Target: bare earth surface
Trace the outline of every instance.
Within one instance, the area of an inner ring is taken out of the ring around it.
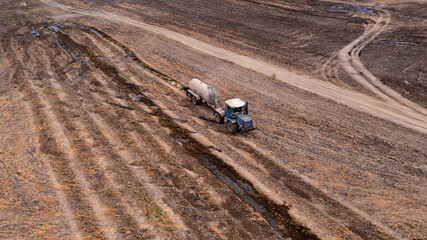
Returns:
[[[426,51],[427,4],[420,2],[281,1],[277,0],[263,1],[138,1],[33,0],[29,1],[1,1],[0,6],[0,191],[0,239],[152,239],[425,239],[427,235],[427,109]],[[214,122],[211,109],[206,106],[194,106],[186,100],[183,89],[193,76],[217,87],[223,100],[236,97],[249,101],[249,112],[257,127],[255,131],[230,135],[224,126]]]

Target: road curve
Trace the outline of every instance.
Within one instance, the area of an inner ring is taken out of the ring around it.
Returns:
[[[384,84],[370,72],[364,66],[359,57],[361,52],[369,42],[373,41],[382,31],[384,31],[389,24],[391,19],[390,13],[386,12],[379,12],[379,16],[374,23],[367,26],[363,34],[340,50],[338,53],[339,64],[350,76],[367,89],[381,98],[388,102],[402,104],[426,116],[427,116],[427,110],[421,106],[401,96],[400,94]]]
[[[49,6],[73,13],[104,19],[115,22],[127,24],[137,27],[168,38],[202,52],[221,59],[232,62],[245,68],[270,76],[274,74],[279,81],[292,85],[301,89],[329,99],[354,109],[417,131],[422,133],[427,134],[427,116],[419,111],[417,111],[396,101],[389,101],[377,98],[346,88],[335,85],[329,82],[319,80],[307,75],[302,75],[294,73],[276,65],[246,56],[238,54],[222,48],[216,47],[193,38],[164,28],[148,24],[104,11],[96,10],[86,10],[73,8],[56,2],[51,0],[39,0]],[[425,108],[421,108],[421,112],[425,112]]]

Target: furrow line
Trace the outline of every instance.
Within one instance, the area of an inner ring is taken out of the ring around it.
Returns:
[[[36,125],[40,126],[40,134],[39,139],[41,142],[40,148],[48,157],[50,163],[47,164],[54,174],[52,174],[54,183],[59,182],[69,205],[73,212],[72,218],[77,224],[82,235],[96,237],[101,237],[99,228],[93,215],[92,210],[88,201],[84,196],[83,191],[72,168],[70,160],[70,152],[66,142],[59,140],[56,136],[57,131],[61,131],[61,127],[52,113],[49,103],[44,100],[42,91],[36,88],[32,82],[27,70],[23,68],[24,76],[24,84],[27,88],[23,91],[31,100],[31,110],[35,113]],[[21,67],[25,64],[15,55]],[[12,49],[17,49],[12,44]]]
[[[58,175],[54,171],[53,167],[50,163],[51,160],[48,155],[40,156],[41,161],[46,168],[48,179],[53,188],[59,204],[63,219],[61,221],[69,228],[65,231],[68,236],[78,239],[82,238],[82,233],[79,228],[78,223],[73,217],[73,212],[67,198],[66,193],[63,189],[58,179]],[[45,129],[43,128],[42,119],[38,117],[40,108],[38,108],[34,102],[28,101],[34,94],[26,90],[25,87],[21,87],[20,90],[23,97],[22,99],[25,110],[31,118],[29,120],[30,125],[35,129],[37,133],[35,136],[35,146],[39,149],[41,149],[41,139],[45,134]],[[17,81],[24,78],[24,74],[23,69],[19,62],[16,51],[13,47],[10,37],[4,36],[2,39],[3,49],[10,49],[4,53],[9,56],[10,62],[17,67],[17,69],[14,75],[15,81]],[[17,29],[13,29],[15,32]]]
[[[105,229],[110,229],[109,233],[113,235],[112,237],[116,238],[115,234],[121,234],[122,238],[125,236],[135,238],[141,238],[146,230],[146,225],[143,229],[139,226],[142,224],[137,224],[139,218],[144,219],[140,216],[132,218],[129,213],[131,212],[128,207],[120,205],[122,201],[115,187],[113,187],[111,179],[107,179],[105,168],[101,167],[100,163],[104,157],[102,157],[98,154],[94,154],[92,145],[95,141],[89,137],[88,131],[84,124],[77,118],[70,117],[70,111],[65,107],[63,103],[73,101],[77,103],[81,102],[77,99],[70,99],[69,97],[55,79],[60,79],[64,82],[72,82],[72,80],[66,76],[59,76],[54,75],[49,78],[47,83],[50,94],[51,101],[57,103],[56,107],[59,114],[58,115],[61,122],[66,128],[68,138],[71,139],[71,144],[79,160],[80,167],[87,176],[88,181],[92,183],[90,187],[93,192],[101,197],[102,207],[104,211],[104,219],[108,219],[108,224],[105,224]],[[59,69],[56,65],[54,68]],[[71,110],[71,114],[75,113]],[[50,65],[48,68],[52,68]]]

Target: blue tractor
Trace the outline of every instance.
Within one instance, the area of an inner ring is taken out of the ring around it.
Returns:
[[[218,102],[219,95],[213,86],[208,85],[198,79],[194,78],[189,82],[189,86],[186,90],[187,99],[195,105],[197,105],[203,102],[214,109],[215,109],[215,114],[214,112],[216,122],[221,123],[226,123],[229,132],[234,134],[238,131],[249,131],[255,129],[252,119],[248,115],[248,104],[237,98],[225,101],[225,105],[224,109],[220,108]]]
[[[248,115],[248,104],[239,99],[235,98],[236,99],[230,99],[225,101],[225,105],[223,110],[215,110],[215,118],[218,123],[225,123],[229,132],[232,133],[236,133],[238,130],[243,132],[248,131],[255,129],[252,119]]]

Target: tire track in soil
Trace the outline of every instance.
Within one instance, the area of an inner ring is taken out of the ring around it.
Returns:
[[[31,79],[23,66],[28,62],[29,58],[28,51],[24,51],[24,60],[20,60],[15,52],[21,52],[18,48],[14,46],[13,42],[10,42],[9,46],[13,54],[19,68],[22,69],[23,88],[21,90],[25,96],[29,99],[29,104],[34,117],[33,119],[35,124],[39,130],[40,150],[47,155],[47,163],[48,169],[52,169],[52,176],[53,184],[59,183],[60,189],[58,196],[65,196],[67,202],[63,204],[65,212],[67,218],[71,219],[69,223],[71,228],[75,233],[77,237],[101,237],[99,226],[97,225],[91,208],[88,201],[85,197],[75,174],[70,167],[70,163],[66,154],[59,150],[59,144],[54,136],[54,127],[50,125],[55,121],[49,113],[45,101],[41,98],[29,79]],[[72,209],[72,216],[67,215],[70,214],[68,209]],[[76,233],[75,225],[79,228]]]
[[[96,35],[102,35],[104,38],[103,40],[107,40],[105,38],[107,38],[117,45],[115,49],[121,49],[125,48],[126,50],[123,52],[127,54],[125,55],[131,56],[132,60],[135,61],[142,63],[139,59],[136,58],[132,51],[131,51],[123,45],[111,38],[109,38],[109,36],[102,32],[96,32]],[[169,81],[174,81],[169,77],[154,69],[153,69],[147,65],[143,66],[148,68],[145,70],[148,70],[154,74],[154,76],[148,73],[148,76],[149,74],[151,78],[156,76],[161,78],[166,81],[171,82]],[[182,174],[181,177],[173,180],[174,183],[179,181],[180,183],[178,184],[179,188],[185,187],[191,180],[192,179],[184,180],[182,178]],[[193,199],[188,199],[193,206],[196,204],[198,203],[191,200]],[[178,171],[178,169],[183,167],[186,168],[185,166],[179,166],[179,167],[174,170],[174,171]],[[245,231],[242,231],[241,234],[245,234]],[[163,80],[159,83],[163,84]],[[137,71],[142,69],[138,68]],[[126,117],[127,120],[130,117]],[[138,127],[135,128],[138,129]],[[111,41],[106,41],[109,42]],[[98,46],[100,45],[95,45]],[[149,96],[152,94],[148,95]],[[152,141],[147,141],[150,142]]]
[[[324,78],[328,80],[335,78],[339,81],[340,84],[344,84],[345,86],[346,87],[351,88],[351,87],[339,79],[338,73],[341,66],[340,67],[339,52],[341,51],[334,51],[329,57],[325,57],[326,60],[322,61],[316,69],[317,73],[318,73]],[[365,28],[365,32],[370,31],[373,27],[372,21],[368,21],[368,23],[366,27]],[[362,87],[362,85],[359,86]]]
[[[421,106],[401,96],[400,94],[384,84],[370,72],[364,66],[360,59],[361,52],[369,42],[373,41],[376,37],[386,29],[391,20],[391,14],[387,12],[379,12],[379,17],[375,20],[373,24],[369,24],[362,35],[346,46],[338,52],[338,58],[340,62],[338,66],[344,69],[350,76],[367,89],[388,102],[396,104],[402,104],[427,117],[427,110]],[[415,118],[417,115],[413,115]]]
[[[61,101],[59,99],[55,99],[54,102],[58,102],[61,103]],[[105,192],[105,189],[102,189],[102,192]],[[88,169],[89,172],[91,169]],[[63,96],[65,95],[63,94],[62,94]],[[70,79],[65,79],[68,80]],[[62,80],[64,80],[63,78]],[[65,125],[67,125],[66,123]],[[109,195],[108,197],[110,197]],[[127,227],[129,227],[128,225]],[[75,100],[76,100],[76,99],[75,98]],[[78,101],[78,100],[77,99],[77,101]],[[64,102],[62,102],[62,103],[63,103]],[[126,225],[126,224],[125,223],[125,225]],[[129,223],[129,225],[130,225],[130,224]],[[129,235],[129,234],[128,233],[128,235]]]
[[[299,196],[305,199],[309,196],[314,199],[317,198],[322,200],[323,204],[326,204],[329,209],[328,214],[335,219],[341,219],[346,222],[349,229],[351,231],[355,234],[365,239],[376,235],[380,239],[387,239],[391,237],[384,234],[384,231],[392,235],[397,235],[395,232],[367,215],[359,212],[358,210],[341,203],[333,198],[326,196],[323,192],[316,189],[291,173],[284,169],[273,161],[257,152],[254,148],[246,144],[238,149],[240,150],[234,149],[242,158],[245,152],[252,155],[258,159],[263,159],[262,164],[265,167],[277,166],[280,170],[268,173],[272,178],[282,182],[284,176],[287,180],[286,187]],[[121,47],[125,53],[137,58],[127,47],[119,44],[118,47]],[[105,38],[112,39],[112,38],[98,29],[95,30]],[[166,84],[169,88],[175,88],[169,84]],[[344,212],[348,213],[344,216],[341,214]],[[133,61],[142,62],[142,61],[138,59]],[[166,81],[170,81],[170,79],[166,77]],[[165,78],[160,77],[164,82]],[[118,42],[113,39],[112,42]],[[258,168],[261,166],[252,166]]]
[[[105,140],[102,144],[105,145],[107,143],[107,148],[115,148],[116,152],[120,152],[116,149],[118,148],[114,145],[117,145],[121,146],[123,144],[119,144],[116,140],[113,144],[110,139],[115,139],[111,137],[111,128],[106,126],[108,125],[106,124],[101,123],[102,120],[94,120],[95,117],[90,118],[97,123],[96,124],[95,128],[104,128],[102,129],[106,130],[106,128],[110,129],[109,132],[110,137],[109,140]],[[123,125],[114,118],[116,117],[109,117],[108,119],[103,122],[106,123],[104,122],[114,123],[115,127],[116,128],[118,129]],[[97,116],[98,116],[102,115],[106,116],[112,113],[101,112],[97,112]],[[116,138],[121,139],[121,142],[128,142],[129,139],[124,139],[121,134],[120,136]],[[135,155],[145,155],[145,153],[141,152],[136,152]],[[97,102],[98,99],[93,99],[93,98],[88,101],[92,102]],[[114,114],[116,113],[112,114],[114,116],[123,115],[121,114]],[[148,142],[152,142],[152,138],[146,141]],[[129,120],[129,117],[126,115],[125,119]],[[84,115],[93,115],[94,114],[88,113]],[[100,127],[100,125],[102,125],[105,127]],[[94,127],[90,127],[91,130]],[[104,135],[106,134],[102,133],[100,134]],[[116,153],[118,154],[116,155],[120,155],[120,153]],[[113,156],[114,159],[117,156]],[[156,147],[155,145],[154,148]],[[125,148],[127,147],[122,147]]]
[[[76,221],[72,217],[73,213],[64,192],[50,163],[49,156],[43,156],[37,153],[39,151],[35,150],[32,156],[36,158],[40,161],[40,165],[45,168],[46,173],[47,187],[52,187],[52,192],[54,193],[55,199],[58,203],[58,215],[54,218],[59,220],[60,225],[51,225],[55,227],[55,238],[68,239],[82,239],[82,234],[79,229]],[[29,127],[33,129],[39,129],[40,127],[36,123],[36,113],[34,113],[30,102],[28,104],[28,97],[25,97],[22,91],[20,91],[18,96],[13,97],[17,97],[17,101],[21,102],[21,107],[23,108],[23,112],[27,113],[26,116],[29,116],[28,123]],[[13,54],[8,51],[5,54],[12,63],[8,68],[11,69],[19,65],[14,58]],[[14,81],[21,79],[23,74],[22,69],[18,68],[13,75]],[[34,137],[34,146],[36,149],[40,149],[40,140],[36,130]],[[6,43],[7,41],[5,36],[2,41],[4,49],[9,49],[4,46],[9,46],[11,45]],[[0,234],[5,240],[11,233],[9,232],[5,235]],[[48,221],[43,216],[42,220]],[[34,232],[31,236],[37,236]],[[57,231],[61,228],[61,232]],[[15,173],[19,175],[19,172]]]
[[[118,165],[112,164],[119,160],[118,154],[109,154],[105,148],[111,148],[110,144],[105,147],[107,139],[102,138],[105,134],[100,130],[99,126],[95,125],[92,119],[88,117],[83,117],[83,119],[78,119],[82,116],[89,116],[88,111],[78,111],[81,115],[76,118],[72,117],[74,126],[79,136],[84,138],[85,147],[88,152],[89,156],[95,156],[92,157],[99,168],[97,174],[98,175],[104,172],[103,177],[107,182],[110,193],[115,195],[110,197],[113,199],[113,209],[120,209],[115,214],[119,219],[116,220],[119,221],[127,228],[131,225],[123,224],[125,223],[135,221],[142,232],[147,232],[144,237],[153,237],[161,231],[159,230],[153,231],[153,230],[148,223],[147,214],[143,214],[142,212],[148,212],[145,210],[140,210],[141,206],[136,205],[140,202],[126,199],[124,198],[130,194],[124,193],[123,181],[116,184],[117,178],[117,172],[127,172],[119,169],[121,162],[118,162]],[[62,87],[59,83],[52,78],[50,83],[52,88],[58,93],[57,100],[60,101],[66,98],[66,102],[72,102],[79,103],[79,99],[77,97],[70,97],[70,95],[66,95],[63,86],[67,88],[67,92],[73,93],[73,96],[77,96],[80,94],[72,86],[64,84]],[[64,83],[72,81],[68,76],[60,81]],[[77,104],[72,108],[80,110],[80,104]],[[105,187],[100,189],[101,192],[106,192]],[[100,150],[96,147],[102,147],[104,149]],[[119,202],[123,205],[123,210],[119,203]],[[58,95],[62,95],[60,100],[59,99]],[[128,216],[132,217],[133,220],[129,219]]]
[[[124,83],[124,88],[128,88],[128,92],[133,92],[133,93],[142,95],[144,94],[140,91],[139,91],[137,87],[133,85],[128,83]],[[305,238],[310,238],[314,237],[306,230],[300,226],[295,225],[293,230],[299,231],[301,235],[302,234],[305,235]],[[177,124],[170,122],[173,120],[170,120],[166,117],[161,119],[167,122],[166,124],[169,129],[172,128],[168,125],[175,125]],[[201,155],[199,151],[200,151],[200,149],[195,151],[197,151],[197,156],[192,156],[195,157],[201,161],[205,160],[207,158],[201,159],[200,160]],[[161,73],[156,70],[154,70],[154,72],[167,79],[171,79],[170,78]],[[191,138],[185,130],[184,132],[180,132],[178,133],[179,135],[183,134],[189,139]],[[232,171],[227,165],[223,165],[222,168],[226,168],[228,172]],[[208,150],[203,147],[204,151],[203,149],[205,155],[210,155],[210,153],[206,153],[210,150]],[[153,103],[147,99],[144,99],[147,101],[147,105],[153,105]],[[276,209],[282,209],[282,214],[288,210],[283,210],[283,208],[277,206]],[[268,205],[273,205],[275,204],[268,200],[265,201],[269,202]],[[239,176],[235,171],[234,174],[234,178],[238,177]],[[284,215],[277,214],[283,218],[284,218]],[[95,59],[91,59],[91,61],[95,62],[96,60]],[[162,113],[157,112],[155,113],[160,114],[164,116]],[[115,73],[114,75],[119,75]],[[177,128],[174,129],[178,129],[178,126]],[[250,183],[247,184],[251,185]],[[277,217],[277,215],[274,216]],[[198,140],[193,140],[196,141]],[[216,158],[218,157],[213,157]],[[296,233],[291,233],[294,234]]]
[[[105,153],[105,148],[109,149],[114,148],[111,144],[107,141],[110,141],[103,136],[107,135],[103,132],[109,129],[99,130],[103,128],[98,125],[95,122],[92,117],[83,117],[84,124],[81,125],[86,125],[85,130],[89,132],[91,138],[92,138],[94,146],[104,146],[103,154],[105,159],[112,159],[115,164],[108,163],[110,169],[115,169],[113,172],[109,170],[109,173],[114,174],[117,180],[117,173],[123,173],[122,178],[128,178],[122,181],[119,185],[125,185],[124,182],[132,183],[134,179],[128,168],[126,171],[123,167],[119,167],[125,165],[125,163],[119,160],[123,159],[116,153]],[[108,192],[105,198],[109,197],[113,199],[113,209],[121,209],[122,207],[117,205],[120,201],[115,198],[110,194],[116,190],[108,191],[108,186],[105,186],[104,179],[100,179],[96,184],[99,185],[103,185],[103,187],[99,187],[99,189],[93,189],[103,193]],[[151,207],[155,207],[154,203],[147,199],[147,191],[142,189],[143,188],[136,189],[133,186],[133,191],[132,195],[133,199],[144,199],[138,202],[142,202],[146,201],[144,205],[151,204]],[[70,103],[79,103],[79,99],[75,97],[70,97],[70,95],[65,94],[65,91],[61,91],[59,86],[57,82],[55,82],[54,78],[51,78],[51,84],[55,90],[61,93],[62,97],[68,99],[67,102]],[[126,217],[121,217],[122,223],[124,221],[123,226],[129,229],[139,229],[135,227],[131,220],[125,216]],[[72,107],[78,110],[77,113],[84,113],[83,116],[90,116],[91,114],[83,109],[80,104],[78,104]],[[81,95],[80,89],[76,90],[72,88],[74,87],[69,85],[65,88],[67,88],[67,92],[74,93],[73,96],[77,96]],[[71,122],[68,118],[67,120],[64,120],[64,124],[75,125],[70,127],[70,128],[74,130],[78,128],[84,129],[80,126]],[[84,146],[80,143],[77,147],[89,152],[88,146]],[[70,79],[62,79],[61,83],[64,85],[69,82],[73,81]],[[77,138],[83,133],[73,133],[75,134],[69,138]],[[53,102],[57,102],[61,103],[61,100],[57,96],[56,99],[52,100]],[[128,195],[130,194],[122,191],[125,188],[121,188],[121,194]],[[122,210],[118,210],[121,212],[116,212],[115,215],[123,215]],[[89,99],[88,101],[92,103],[96,102],[95,99]],[[142,215],[138,215],[133,219],[137,219],[142,217]],[[123,147],[123,144],[117,143],[119,148]],[[138,210],[134,211],[128,210],[128,212],[138,212]],[[61,111],[65,114],[66,110],[62,109]],[[134,196],[136,192],[141,196]],[[140,238],[138,234],[133,238]],[[126,188],[130,188],[129,184],[127,184]],[[86,153],[85,154],[90,156],[92,154]],[[98,173],[100,169],[95,169]],[[136,230],[127,230],[132,232]],[[125,208],[129,209],[129,205]],[[88,169],[88,171],[93,170],[93,169]],[[146,229],[142,230],[146,232]],[[101,173],[96,174],[100,175]]]
[[[130,85],[125,85],[128,86]]]
[[[112,223],[105,220],[106,218],[105,207],[100,203],[100,199],[92,192],[93,190],[83,172],[82,167],[77,159],[81,160],[80,156],[76,155],[76,151],[74,151],[70,138],[67,133],[69,130],[70,126],[62,122],[60,115],[56,113],[55,107],[51,103],[48,96],[51,94],[48,89],[41,89],[29,80],[28,82],[31,89],[40,98],[39,103],[44,106],[44,111],[52,129],[55,129],[55,140],[59,146],[63,148],[64,155],[69,163],[70,169],[75,176],[78,183],[81,187],[82,193],[93,211],[95,221],[100,227],[100,237],[115,238],[110,235],[111,231],[108,229],[113,228]],[[28,73],[26,76],[29,79]],[[38,71],[37,75],[41,73]],[[85,171],[90,171],[89,169]]]
[[[187,205],[193,206],[193,212],[198,215],[195,219],[202,218],[202,216],[197,214],[197,208],[198,208],[200,212],[200,207],[195,207],[201,203],[195,202],[194,198],[191,197],[184,200],[185,202],[180,204],[184,206]],[[172,180],[175,184],[180,183],[176,187],[177,189],[184,187],[192,181],[191,178],[183,180],[182,177],[185,175],[180,175],[180,178],[173,178]],[[117,116],[124,116],[124,121],[135,118],[130,115],[126,113],[128,112],[122,108],[118,108],[115,112],[122,112]],[[139,124],[135,121],[131,121],[139,135],[138,136],[138,140],[143,135],[147,135],[147,133],[143,131],[141,132],[140,128],[141,128]],[[197,222],[191,221],[186,222],[191,225],[190,229],[199,229],[198,232],[205,232],[207,228],[202,228],[198,226]],[[119,126],[122,124],[114,118],[106,120],[111,124],[115,122]],[[143,137],[147,140],[141,141],[147,143],[152,143],[154,139],[147,139],[147,137]],[[241,235],[246,235],[243,226],[239,231]],[[174,172],[180,172],[179,169],[181,167],[174,167]],[[128,137],[127,135],[126,139],[122,139],[122,141],[129,141]],[[158,146],[152,145],[151,148],[155,148]],[[107,100],[100,100],[105,103]],[[141,142],[135,139],[133,140],[137,142]],[[121,137],[116,134],[117,138]],[[107,116],[112,114],[104,114]],[[198,184],[190,184],[196,186]],[[138,152],[133,153],[138,155]],[[207,208],[202,210],[209,210]],[[95,46],[99,46],[96,43]],[[116,137],[112,137],[114,140]],[[119,128],[114,128],[117,129]]]
[[[57,97],[56,91],[50,86],[42,86],[45,93],[43,98],[53,104],[52,105],[56,116],[63,129],[65,136],[68,140],[74,156],[73,162],[79,179],[83,179],[83,184],[89,199],[95,199],[90,202],[98,217],[102,230],[108,238],[117,238],[116,233],[121,233],[123,237],[126,232],[125,229],[127,225],[132,226],[132,224],[125,221],[126,217],[123,216],[120,206],[117,205],[117,197],[114,196],[112,191],[104,184],[104,174],[99,171],[99,167],[93,159],[93,156],[84,142],[80,140],[83,133],[75,131],[77,127],[74,122],[70,121],[70,118],[66,118],[66,113],[65,109],[67,105]],[[52,80],[58,76],[52,76],[49,72],[56,72],[51,68],[53,59],[42,58],[49,55],[38,45],[40,55],[38,56],[43,64],[43,70],[48,71],[42,75],[48,75],[47,82]],[[118,231],[116,225],[112,217],[120,219],[119,223],[126,223],[120,225],[121,231]]]
[[[120,110],[120,109],[119,108],[119,110]],[[126,116],[126,118],[127,118],[127,117]]]
[[[341,85],[347,88],[351,89],[351,86],[347,83],[342,80],[339,75],[339,62],[337,58],[338,54],[338,52],[333,52],[330,57],[325,57],[319,64],[316,68],[315,73],[319,74],[324,80],[327,80],[332,81],[336,84]],[[360,88],[362,86],[356,86]]]

